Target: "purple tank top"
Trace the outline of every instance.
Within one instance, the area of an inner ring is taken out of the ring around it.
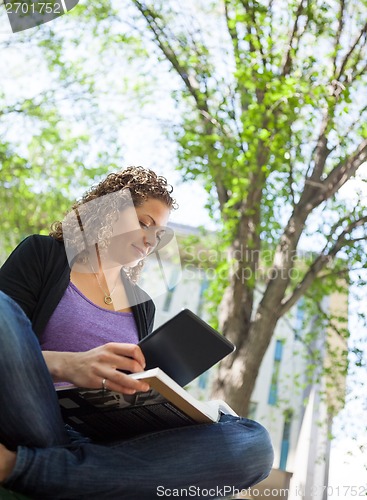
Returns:
[[[76,352],[82,352],[109,342],[137,343],[139,339],[135,320],[132,312],[119,312],[106,310],[96,305],[81,293],[74,284],[70,282],[62,298],[50,318],[40,339],[41,350]]]

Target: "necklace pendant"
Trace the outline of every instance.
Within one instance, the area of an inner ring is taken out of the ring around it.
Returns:
[[[110,305],[113,301],[111,297],[111,296],[108,295],[104,297],[104,302],[106,305]]]

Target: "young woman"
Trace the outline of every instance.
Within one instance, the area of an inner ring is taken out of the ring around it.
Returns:
[[[97,444],[63,424],[53,383],[66,381],[87,388],[106,388],[126,394],[149,390],[148,384],[129,378],[122,370],[136,372],[144,370],[145,360],[137,342],[153,330],[154,304],[134,282],[145,258],[160,245],[170,212],[175,206],[167,180],[138,166],[112,174],[88,192],[70,213],[75,214],[74,225],[57,223],[48,237],[35,235],[25,239],[13,252],[0,270],[0,482],[5,487],[39,499],[152,499],[185,489],[196,497],[220,497],[234,489],[247,488],[265,478],[270,470],[274,456],[268,434],[258,423],[245,419],[224,415],[217,424],[197,425],[157,432],[106,445]],[[82,212],[89,202],[94,206],[92,211]],[[126,200],[126,192],[131,198],[130,205]]]

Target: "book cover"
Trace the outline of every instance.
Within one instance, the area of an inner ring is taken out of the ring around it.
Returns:
[[[146,392],[139,392],[133,395],[124,395],[120,393],[109,391],[78,388],[74,386],[62,386],[56,388],[64,421],[77,430],[97,441],[104,441],[129,438],[140,434],[189,425],[215,422],[219,419],[221,412],[235,414],[231,408],[223,402],[217,401],[203,402],[196,399],[160,369],[156,368],[142,372],[129,375],[137,379],[143,379],[150,384],[150,390]]]

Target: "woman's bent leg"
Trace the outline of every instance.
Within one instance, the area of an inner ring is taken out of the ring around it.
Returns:
[[[15,468],[4,485],[37,498],[48,499],[101,499],[147,500],[163,496],[215,498],[229,494],[229,488],[245,489],[266,477],[271,468],[273,456],[268,434],[261,426],[249,420],[226,416],[217,424],[192,426],[150,434],[123,442],[110,447],[75,441],[71,444],[65,432],[53,384],[36,338],[27,318],[15,302],[0,292],[0,379],[2,383],[0,394],[0,441],[13,450],[18,444]]]
[[[150,434],[122,442],[111,447],[100,446],[92,443],[81,444],[73,450],[61,447],[44,449],[19,448],[16,466],[6,485],[16,490],[44,499],[101,499],[148,500],[166,496],[179,497],[214,498],[228,495],[237,489],[247,488],[265,478],[271,469],[273,458],[273,451],[267,431],[256,422],[230,416],[224,416],[219,423],[186,427]]]
[[[37,339],[32,329],[31,323],[22,310],[11,298],[0,291],[0,378],[1,382],[0,397],[0,442],[10,449],[15,450],[18,445],[31,446],[40,448],[48,446],[62,445],[70,442],[65,430],[52,380],[46,365]]]

